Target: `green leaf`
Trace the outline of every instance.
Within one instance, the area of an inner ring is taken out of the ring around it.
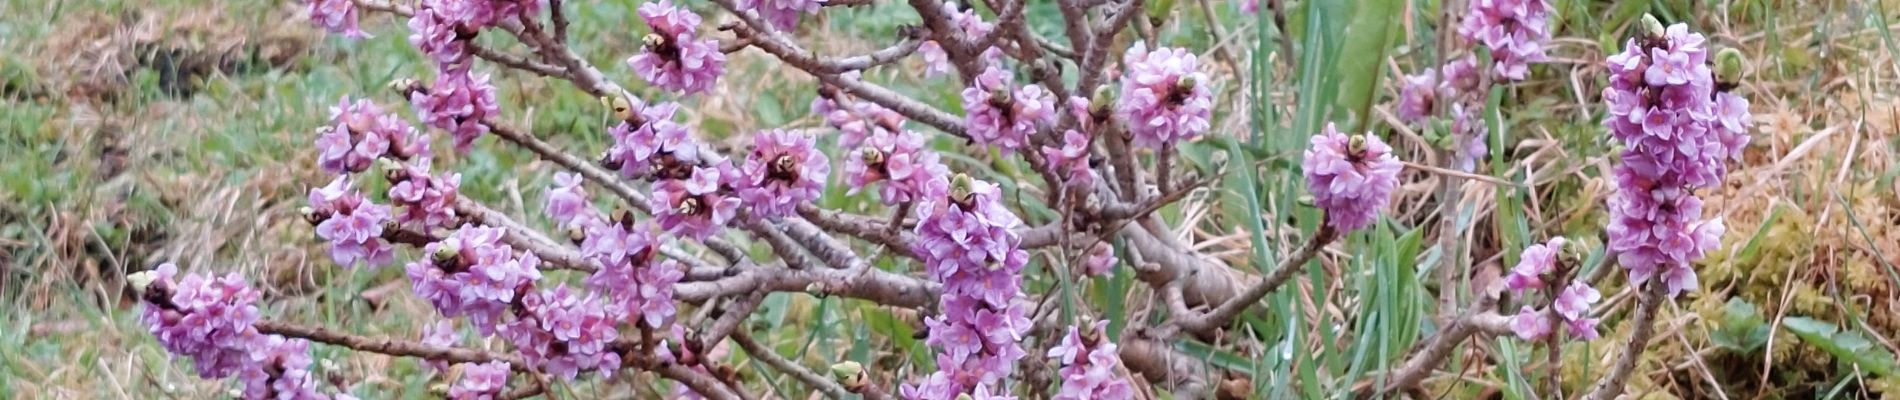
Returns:
[[[1331,67],[1334,82],[1340,89],[1334,104],[1336,109],[1352,113],[1357,124],[1351,127],[1351,132],[1362,132],[1367,130],[1371,106],[1378,94],[1381,81],[1387,71],[1386,62],[1393,43],[1402,31],[1399,20],[1404,8],[1403,0],[1371,0],[1358,3],[1350,24],[1346,26],[1340,56]]]
[[[1875,346],[1857,331],[1842,332],[1832,323],[1805,317],[1791,317],[1783,320],[1783,327],[1807,343],[1815,346],[1834,356],[1838,361],[1852,365],[1863,371],[1867,371],[1879,376],[1892,376],[1896,369],[1895,356],[1883,348]]]
[[[1725,306],[1724,315],[1717,330],[1711,333],[1711,340],[1718,346],[1734,351],[1745,353],[1752,352],[1766,344],[1771,332],[1754,304],[1740,298],[1731,298]]]

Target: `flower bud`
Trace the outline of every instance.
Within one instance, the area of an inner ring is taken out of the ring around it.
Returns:
[[[975,186],[974,180],[966,174],[960,173],[952,177],[950,181],[949,195],[951,200],[960,203],[969,203],[974,194]]]
[[[126,276],[126,280],[136,292],[144,292],[157,278],[157,272],[148,270],[135,273]]]
[[[632,102],[625,97],[617,96],[603,97],[603,103],[607,105],[616,119],[630,122],[634,121],[636,115],[632,107]]]
[[[1642,21],[1645,37],[1650,38],[1660,38],[1664,37],[1666,30],[1665,26],[1652,14],[1645,14]]]
[[[404,166],[391,159],[385,158],[376,158],[377,166],[381,169],[386,180],[393,184],[404,180],[408,178],[408,171]]]
[[[1092,116],[1103,117],[1111,114],[1117,100],[1117,93],[1108,85],[1104,85],[1096,89],[1091,98],[1089,106],[1089,112]]]
[[[460,240],[455,238],[451,238],[443,240],[440,245],[436,250],[432,256],[435,261],[440,262],[447,262],[452,260],[460,254],[461,248]]]
[[[419,81],[411,78],[400,78],[391,81],[388,85],[389,88],[401,94],[406,98],[414,93],[422,91],[425,89]]]
[[[883,152],[873,147],[864,147],[860,154],[860,156],[865,165],[881,165],[885,160],[885,156]]]
[[[844,361],[844,362],[833,364],[830,369],[834,379],[840,382],[848,390],[855,392],[862,390],[866,383],[862,364],[854,361]]]
[[[574,227],[570,227],[567,231],[567,236],[572,243],[579,244],[585,241],[586,237],[586,232],[578,226]]]
[[[1364,135],[1353,135],[1349,138],[1348,147],[1348,152],[1353,156],[1363,155],[1367,149],[1367,141]]]
[[[304,220],[312,225],[317,225],[322,223],[327,217],[319,214],[314,208],[306,206],[298,208],[298,212]]]
[[[1198,82],[1191,76],[1183,76],[1177,80],[1176,90],[1184,92],[1192,91],[1196,86]]]
[[[1714,74],[1717,82],[1733,84],[1739,82],[1746,69],[1746,64],[1742,54],[1737,48],[1724,48],[1716,53],[1714,64]]]

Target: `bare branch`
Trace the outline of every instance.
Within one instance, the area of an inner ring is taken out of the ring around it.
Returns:
[[[824,393],[832,399],[848,399],[850,392],[833,380],[829,379],[785,358],[753,339],[747,330],[739,330],[732,333],[731,338],[751,357],[758,360],[775,369],[790,375],[814,389]]]
[[[310,327],[273,321],[259,320],[254,325],[260,333],[280,335],[289,338],[298,338],[320,343],[348,348],[359,351],[396,356],[412,357],[456,363],[483,363],[497,360],[507,362],[519,370],[524,370],[525,366],[520,358],[510,355],[497,354],[479,350],[449,347],[430,346],[415,342],[359,336],[318,327]]]
[[[1223,327],[1242,311],[1248,308],[1292,278],[1296,273],[1303,270],[1308,261],[1318,254],[1319,250],[1336,238],[1339,234],[1328,225],[1323,225],[1296,253],[1284,259],[1261,281],[1253,285],[1236,297],[1229,300],[1203,315],[1179,315],[1172,319],[1176,326],[1195,332],[1202,332]]]
[[[1653,320],[1658,309],[1665,297],[1665,287],[1659,279],[1652,279],[1647,282],[1640,297],[1638,306],[1630,320],[1634,327],[1630,339],[1607,375],[1598,381],[1590,393],[1582,398],[1586,400],[1605,400],[1614,399],[1622,394],[1634,369],[1645,352],[1647,344],[1655,329]]]

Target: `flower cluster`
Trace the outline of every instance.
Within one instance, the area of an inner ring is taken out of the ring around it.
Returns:
[[[1583,280],[1573,280],[1566,286],[1560,286],[1563,279],[1567,279],[1572,266],[1564,260],[1565,247],[1569,241],[1561,237],[1553,237],[1545,243],[1528,246],[1520,255],[1520,260],[1506,279],[1507,288],[1522,297],[1533,291],[1542,290],[1557,294],[1551,303],[1552,307],[1574,336],[1584,340],[1593,340],[1599,336],[1596,327],[1598,319],[1589,317],[1590,307],[1601,299],[1600,293]],[[1548,314],[1541,312],[1531,305],[1523,305],[1518,314],[1511,319],[1511,329],[1521,338],[1527,340],[1538,340],[1553,332],[1552,320]]]
[[[423,345],[438,347],[454,347],[461,339],[461,335],[454,327],[453,320],[439,320],[424,326],[420,341]],[[424,360],[425,365],[439,372],[445,371],[448,367],[447,361],[432,360]]]
[[[491,399],[499,397],[505,389],[511,365],[504,361],[492,361],[487,363],[466,363],[463,372],[461,379],[450,388],[448,395],[450,399],[463,400]]]
[[[977,77],[972,84],[960,93],[965,109],[968,135],[977,143],[996,146],[1008,152],[1023,148],[1039,126],[1054,123],[1057,116],[1053,96],[1039,85],[1031,84],[1018,88],[1014,84],[1014,77],[1006,70],[993,64]]]
[[[1547,0],[1476,0],[1470,2],[1470,8],[1458,31],[1463,38],[1481,43],[1490,50],[1494,72],[1501,78],[1515,81],[1527,78],[1529,64],[1544,62],[1547,56],[1544,43],[1550,40],[1549,15],[1552,7]]]
[[[1089,276],[1101,276],[1106,277],[1112,275],[1114,267],[1119,261],[1115,254],[1114,248],[1106,242],[1097,242],[1085,255],[1083,273]]]
[[[478,136],[489,131],[486,119],[500,114],[495,90],[486,74],[478,75],[466,70],[453,71],[445,69],[428,89],[410,93],[410,100],[422,120],[432,127],[445,130],[451,133],[457,151],[466,152]]]
[[[608,346],[619,336],[614,326],[623,317],[594,294],[577,295],[562,285],[555,288],[525,295],[521,301],[525,312],[513,321],[500,327],[499,334],[513,345],[516,351],[520,352],[528,366],[546,371],[567,380],[572,380],[582,370],[595,370],[607,378],[620,367],[621,356]]]
[[[1115,372],[1120,362],[1116,344],[1108,341],[1106,330],[1108,321],[1098,321],[1084,330],[1072,325],[1059,344],[1048,350],[1048,356],[1062,364],[1058,371],[1063,381],[1061,390],[1052,398],[1056,400],[1089,400],[1093,399],[1114,400],[1132,399],[1134,392],[1129,382],[1116,376]]]
[[[1398,185],[1398,174],[1403,167],[1389,148],[1377,135],[1355,135],[1350,137],[1339,133],[1330,122],[1322,133],[1311,138],[1312,147],[1305,152],[1302,164],[1308,190],[1314,198],[1315,205],[1325,212],[1325,224],[1341,232],[1351,231],[1371,225],[1377,217],[1380,210],[1389,202],[1391,193]]]
[[[683,179],[669,179],[654,184],[650,207],[659,225],[669,233],[687,236],[699,240],[709,238],[736,216],[742,203],[740,199],[732,195],[728,189],[730,184],[740,179],[729,164],[722,163],[714,167],[692,167],[691,175]]]
[[[747,9],[755,11],[776,29],[783,31],[795,29],[801,15],[805,13],[816,14],[825,4],[827,0],[745,0],[741,5],[741,9]]]
[[[755,216],[767,218],[781,217],[795,214],[798,205],[811,202],[821,195],[830,171],[829,161],[824,154],[814,149],[815,141],[813,137],[779,129],[758,132],[754,137],[754,147],[740,168],[740,179],[737,183],[737,193]]]
[[[382,108],[367,99],[352,101],[346,96],[337,105],[330,108],[332,123],[321,129],[315,144],[318,151],[318,162],[320,169],[333,174],[342,174],[360,172],[368,169],[376,159],[387,156],[399,159],[407,159],[428,151],[428,142],[420,137],[414,128],[397,116],[384,112]]]
[[[234,273],[221,278],[192,274],[174,282],[178,268],[168,262],[151,271],[142,272],[128,277],[141,291],[141,321],[164,348],[173,355],[190,358],[200,377],[210,379],[237,376],[243,385],[241,398],[248,400],[277,399],[308,400],[326,400],[331,397],[315,391],[316,381],[309,373],[308,341],[260,333],[254,325],[260,317],[255,302],[262,296]]]
[[[644,39],[642,51],[626,60],[627,64],[646,81],[664,89],[685,94],[704,92],[723,74],[726,58],[715,39],[698,40],[695,29],[701,22],[700,16],[687,9],[674,6],[670,0],[642,4],[638,12],[653,30]]]
[[[900,132],[888,132],[880,131],[867,138],[856,152],[857,157],[848,157],[845,162],[845,178],[854,193],[874,183],[883,182],[878,190],[882,203],[888,205],[896,205],[943,194],[947,187],[948,170],[935,152],[924,149],[925,139],[917,132],[905,130]]]
[[[660,328],[671,322],[676,312],[673,300],[673,286],[684,277],[684,267],[675,260],[655,261],[655,255],[661,239],[653,225],[646,223],[627,224],[620,221],[602,221],[588,224],[581,245],[583,254],[601,267],[586,279],[587,286],[606,295],[609,306],[615,313],[644,321],[649,328]]]
[[[1013,372],[1016,362],[1025,355],[1020,343],[1030,327],[1024,304],[1015,301],[1021,294],[1021,270],[1028,260],[1028,253],[1020,248],[1021,238],[1013,231],[1022,221],[1001,203],[1001,194],[995,185],[958,174],[952,181],[948,196],[928,199],[920,206],[920,220],[915,230],[919,238],[911,250],[924,261],[929,275],[943,284],[940,314],[926,320],[929,334],[926,342],[938,348],[938,372],[919,386],[906,388],[907,398],[949,399],[974,390],[985,390]]]
[[[351,188],[349,176],[345,175],[337,177],[324,187],[311,189],[308,195],[309,208],[305,210],[307,220],[315,224],[317,235],[331,243],[330,254],[333,261],[342,266],[351,267],[359,263],[372,267],[388,264],[391,260],[394,248],[382,239],[386,223],[392,220],[389,206],[371,203],[359,192]]]
[[[1087,189],[1093,186],[1095,179],[1094,171],[1090,165],[1091,143],[1091,138],[1076,130],[1069,130],[1064,133],[1061,147],[1054,147],[1046,146],[1042,147],[1042,154],[1051,169],[1056,172],[1065,184],[1069,187]]]
[[[423,249],[431,256],[406,265],[406,272],[412,282],[412,290],[420,297],[430,302],[439,312],[449,317],[468,315],[484,336],[493,332],[512,304],[540,279],[539,260],[533,253],[523,253],[517,257],[513,248],[500,242],[503,229],[482,226],[464,225],[446,239],[428,244]]]
[[[554,174],[554,183],[545,194],[545,203],[544,211],[562,227],[567,228],[581,225],[583,219],[593,215],[593,210],[590,206],[586,189],[582,186],[583,178],[577,174],[566,172],[558,172]]]
[[[954,28],[958,30],[961,37],[970,38],[978,38],[986,36],[994,29],[993,24],[982,20],[974,9],[960,9],[955,2],[945,1],[941,8],[943,14],[947,16]],[[918,49],[924,61],[926,75],[935,76],[949,73],[953,70],[947,52],[937,40],[927,40]]]
[[[1609,105],[1609,115],[1604,123],[1625,146],[1614,174],[1618,190],[1610,200],[1609,250],[1617,252],[1619,263],[1630,270],[1630,282],[1641,283],[1660,275],[1670,297],[1699,286],[1691,264],[1718,246],[1725,227],[1720,219],[1704,220],[1695,190],[1719,185],[1726,172],[1725,159],[1738,158],[1750,138],[1745,130],[1748,118],[1747,101],[1727,91],[1718,91],[1701,34],[1689,32],[1685,24],[1677,24],[1664,29],[1657,22],[1646,37],[1629,40],[1623,53],[1609,57],[1610,84],[1602,96]]]
[[[316,25],[331,33],[342,35],[347,38],[360,39],[370,37],[359,27],[359,15],[354,0],[308,0],[307,9],[307,16]]]
[[[1448,106],[1452,119],[1450,136],[1454,168],[1470,173],[1476,166],[1476,162],[1488,154],[1486,139],[1488,130],[1477,115],[1470,110],[1480,107],[1481,95],[1480,80],[1476,73],[1476,57],[1468,55],[1448,62],[1441,68],[1428,68],[1417,74],[1404,77],[1402,83],[1396,109],[1397,116],[1406,123],[1421,126],[1428,124],[1434,114]]]
[[[455,208],[461,177],[460,173],[448,173],[440,176],[430,173],[431,159],[422,158],[411,164],[398,166],[390,171],[386,177],[393,183],[387,195],[394,205],[403,207],[403,212],[397,215],[398,224],[421,226],[425,231],[452,227],[458,216]]]
[[[629,177],[643,177],[650,174],[665,179],[683,179],[692,173],[691,166],[700,160],[700,147],[691,137],[686,127],[672,120],[679,106],[675,103],[666,102],[649,105],[623,105],[630,109],[622,116],[625,121],[609,129],[609,134],[616,140],[608,153],[610,164],[617,165],[622,174]]]
[[[824,117],[828,125],[840,131],[839,140],[840,147],[853,148],[860,145],[871,136],[903,131],[904,116],[870,101],[853,101],[835,89],[826,87],[811,103],[811,113]],[[846,79],[858,79],[859,72],[853,71],[842,75]],[[839,104],[848,102],[848,106]]]
[[[1144,42],[1136,42],[1125,55],[1126,71],[1122,77],[1120,102],[1117,106],[1117,114],[1124,120],[1136,146],[1151,148],[1161,148],[1196,137],[1211,129],[1212,93],[1207,86],[1210,82],[1208,76],[1199,70],[1197,57],[1185,49],[1164,47],[1149,50]]]
[[[653,352],[658,359],[669,364],[683,364],[701,374],[711,374],[703,360],[718,360],[726,358],[729,354],[729,350],[724,341],[713,345],[712,349],[701,349],[688,340],[685,327],[674,325],[666,334]],[[668,398],[675,400],[701,400],[707,398],[683,383],[677,383]]]

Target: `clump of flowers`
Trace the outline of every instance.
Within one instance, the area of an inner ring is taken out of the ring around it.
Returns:
[[[449,389],[449,398],[457,400],[491,399],[500,396],[505,388],[511,365],[503,361],[492,361],[487,363],[466,363],[460,380]]]
[[[353,0],[309,0],[307,6],[307,17],[316,25],[333,34],[338,34],[350,39],[358,39],[370,37],[360,29],[358,11]]]
[[[610,377],[620,366],[620,354],[608,347],[619,335],[614,326],[623,317],[594,294],[578,295],[563,286],[528,294],[521,299],[522,311],[514,321],[500,327],[499,334],[513,345],[530,367],[544,370],[553,375],[572,381],[581,370],[598,371],[605,377]]]
[[[368,169],[376,159],[386,156],[405,160],[428,151],[427,141],[420,137],[414,128],[397,116],[384,112],[381,107],[366,99],[353,101],[345,96],[338,105],[330,108],[332,124],[321,129],[315,144],[318,150],[318,166],[328,173],[339,174],[361,172]]]
[[[839,146],[846,148],[853,148],[859,146],[870,136],[903,131],[902,125],[905,119],[901,114],[883,107],[873,102],[851,99],[835,88],[825,87],[820,89],[820,95],[814,99],[811,105],[811,113],[824,117],[827,124],[840,131]],[[860,72],[853,71],[842,74],[842,78],[855,80],[859,78]]]
[[[742,201],[724,189],[736,178],[728,163],[715,167],[693,167],[691,175],[684,179],[665,180],[655,184],[651,207],[660,226],[670,233],[682,235],[700,240],[710,237],[736,216]]]
[[[426,89],[412,93],[410,100],[422,120],[432,127],[451,132],[457,152],[466,152],[476,138],[490,130],[485,120],[499,114],[499,108],[494,87],[490,84],[488,74],[478,75],[465,71],[447,71],[438,77],[437,81]]]
[[[1572,278],[1574,263],[1565,253],[1568,241],[1561,237],[1553,237],[1545,243],[1528,246],[1521,254],[1520,260],[1506,279],[1506,287],[1521,298],[1539,290],[1556,295],[1550,299],[1550,308],[1566,326],[1572,336],[1585,340],[1593,340],[1599,336],[1596,327],[1598,320],[1589,316],[1590,307],[1602,299],[1600,293],[1583,280],[1572,280],[1567,285],[1563,282]],[[1553,320],[1549,314],[1527,304],[1511,320],[1511,328],[1518,337],[1527,340],[1540,340],[1554,331]]]
[[[389,264],[394,250],[383,239],[385,224],[391,221],[391,212],[388,206],[372,203],[359,192],[351,188],[348,175],[337,177],[324,187],[311,189],[308,195],[309,208],[304,210],[306,220],[316,225],[317,236],[330,242],[330,257],[339,265],[349,267],[361,264],[372,267]]]
[[[609,134],[615,139],[615,143],[608,153],[609,164],[615,166],[624,175],[630,177],[645,177],[650,176],[665,179],[683,179],[692,174],[692,166],[700,161],[700,146],[692,139],[687,127],[671,120],[679,107],[677,103],[663,102],[648,106],[638,105],[616,105],[630,109],[621,117],[624,121],[609,129]]]
[[[1618,254],[1618,262],[1630,271],[1630,282],[1640,284],[1660,275],[1670,297],[1699,286],[1691,264],[1719,245],[1724,226],[1720,219],[1702,219],[1700,201],[1694,191],[1718,185],[1726,172],[1726,159],[1739,157],[1748,140],[1746,101],[1717,87],[1702,36],[1681,23],[1665,28],[1651,18],[1647,35],[1627,41],[1624,52],[1609,57],[1610,83],[1603,96],[1610,110],[1605,123],[1625,147],[1613,172],[1618,189],[1609,201],[1611,220],[1607,228],[1610,249]],[[1737,61],[1728,64],[1739,64],[1739,53],[1724,52]]]
[[[531,253],[522,253],[517,257],[512,247],[499,241],[504,233],[502,229],[475,225],[464,225],[446,239],[428,244],[423,248],[430,257],[412,262],[405,267],[415,293],[432,304],[442,314],[449,317],[467,315],[484,335],[492,333],[517,299],[541,277],[538,257]]]
[[[1350,137],[1339,133],[1330,122],[1322,133],[1311,138],[1311,147],[1305,152],[1302,164],[1308,190],[1314,198],[1315,205],[1325,212],[1325,225],[1340,232],[1352,231],[1371,225],[1377,217],[1379,212],[1390,200],[1391,193],[1398,185],[1398,174],[1403,167],[1389,148],[1377,135],[1354,135]]]
[[[1437,112],[1448,109],[1451,117],[1449,137],[1453,156],[1453,168],[1470,173],[1475,168],[1477,161],[1488,154],[1486,139],[1488,131],[1481,119],[1472,109],[1481,107],[1483,90],[1476,72],[1476,56],[1467,55],[1446,63],[1442,68],[1428,68],[1417,74],[1404,77],[1395,111],[1402,121],[1415,126],[1427,126]]]
[[[1046,146],[1042,147],[1043,156],[1052,170],[1056,171],[1066,185],[1070,187],[1087,189],[1093,186],[1095,179],[1094,171],[1090,163],[1091,147],[1091,140],[1087,135],[1075,130],[1069,130],[1064,133],[1061,147],[1054,147]]]
[[[1212,93],[1207,87],[1209,77],[1199,70],[1197,57],[1185,49],[1164,47],[1149,50],[1144,42],[1138,42],[1129,49],[1124,61],[1128,69],[1122,77],[1121,92],[1117,112],[1133,136],[1133,145],[1150,148],[1160,148],[1199,136],[1211,128]]]
[[[1089,276],[1109,276],[1113,274],[1113,269],[1118,261],[1113,247],[1106,242],[1098,242],[1088,250],[1085,256],[1083,272]]]
[[[606,295],[608,304],[615,313],[646,322],[647,328],[661,328],[671,321],[677,312],[673,300],[673,288],[684,276],[684,267],[675,260],[655,260],[660,239],[654,227],[647,223],[628,224],[618,221],[590,223],[585,230],[585,238],[581,245],[585,255],[602,266],[586,279],[587,286]]]
[[[917,132],[905,130],[896,132],[878,132],[868,137],[855,153],[855,157],[848,157],[845,162],[845,178],[853,193],[874,184],[882,182],[878,191],[882,204],[897,205],[929,197],[942,195],[947,188],[948,169],[942,163],[938,154],[923,148],[925,144],[922,136]]]
[[[402,212],[397,215],[397,223],[405,225],[421,226],[426,231],[450,228],[458,218],[455,207],[461,178],[460,173],[450,173],[438,176],[430,173],[431,161],[424,157],[411,164],[393,166],[386,176],[392,183],[387,195],[393,204],[402,207]]]
[[[1015,363],[1026,354],[1019,344],[1030,327],[1024,304],[1015,301],[1021,294],[1021,270],[1028,260],[1028,253],[1020,248],[1021,238],[1013,231],[1022,222],[1003,205],[1000,191],[993,184],[958,175],[953,178],[948,196],[928,199],[920,208],[920,221],[916,229],[919,239],[912,249],[925,263],[930,276],[944,285],[941,301],[941,314],[925,320],[930,333],[926,342],[940,350],[937,363],[940,370],[922,384],[906,389],[907,398],[954,399],[958,393],[987,390],[1014,371]]]
[[[546,199],[544,210],[547,215],[563,227],[572,227],[582,224],[582,218],[589,217],[592,210],[589,205],[587,189],[582,186],[583,178],[577,174],[566,172],[559,172],[553,175],[554,184],[545,194]]]
[[[1480,43],[1490,49],[1496,75],[1502,78],[1515,81],[1526,79],[1529,64],[1544,62],[1547,57],[1544,45],[1550,38],[1548,19],[1551,7],[1547,0],[1480,0],[1470,2],[1468,13],[1457,31],[1462,37]]]
[[[801,15],[806,13],[815,14],[824,6],[827,0],[745,0],[742,4],[742,8],[757,11],[763,18],[777,29],[783,31],[788,31],[795,28]]]
[[[811,202],[821,195],[830,171],[829,160],[814,148],[816,138],[779,129],[761,131],[754,135],[754,147],[740,169],[737,194],[757,217],[775,218],[795,214],[798,205]]]
[[[1031,84],[1018,88],[1014,86],[1014,79],[1008,71],[996,66],[990,66],[960,93],[966,111],[967,132],[972,140],[981,144],[997,146],[1007,152],[1023,148],[1038,126],[1055,123],[1056,112],[1053,97],[1039,85]]]
[[[1121,361],[1116,344],[1108,341],[1106,329],[1108,321],[1098,321],[1085,328],[1070,326],[1062,341],[1048,351],[1048,356],[1060,364],[1059,374],[1062,379],[1062,389],[1052,398],[1058,400],[1089,400],[1093,399],[1114,400],[1132,399],[1134,392],[1128,381],[1119,378],[1115,372]]]
[[[715,39],[698,40],[695,28],[702,22],[700,16],[686,9],[674,6],[669,0],[642,4],[638,12],[653,30],[644,38],[641,52],[629,58],[626,63],[648,82],[664,89],[684,94],[700,93],[710,89],[715,81],[723,74],[726,58]]]
[[[308,341],[261,333],[254,327],[260,316],[255,304],[261,295],[235,273],[219,278],[197,274],[186,275],[182,280],[174,281],[178,273],[176,265],[166,263],[153,270],[130,275],[128,279],[140,292],[140,320],[163,347],[173,355],[190,358],[200,378],[213,379],[237,376],[242,384],[241,398],[248,400],[279,399],[308,400],[328,400],[330,396],[316,391],[316,381],[309,373]]]

